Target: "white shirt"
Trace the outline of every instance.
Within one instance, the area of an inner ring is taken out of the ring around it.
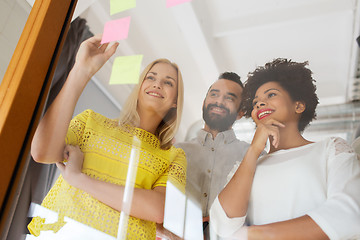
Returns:
[[[328,138],[326,140],[287,150],[282,150],[263,156],[259,158],[251,192],[246,220],[247,225],[259,225],[292,219],[308,214],[331,239],[348,239],[354,236],[360,237],[360,164],[352,148],[342,138]],[[219,235],[229,236],[239,230],[244,223],[245,217],[239,218],[228,218],[221,206],[217,197],[210,211],[211,226]]]

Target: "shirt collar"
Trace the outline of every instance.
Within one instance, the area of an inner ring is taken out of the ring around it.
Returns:
[[[214,140],[215,141],[221,141],[225,144],[228,144],[232,142],[237,139],[235,133],[233,129],[229,129],[231,130],[228,130],[218,133]],[[200,129],[197,134],[197,138],[199,142],[203,145],[206,144],[204,143],[210,139],[211,140],[212,140],[212,136],[211,133],[208,132],[203,129]]]

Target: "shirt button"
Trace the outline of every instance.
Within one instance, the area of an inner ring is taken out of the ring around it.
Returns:
[[[207,173],[211,173],[211,170],[210,169],[206,170],[209,172]]]
[[[216,150],[212,147],[211,150],[212,151]]]
[[[225,139],[224,143],[227,144],[227,141]]]
[[[203,194],[205,198],[207,197],[207,193],[205,193]]]

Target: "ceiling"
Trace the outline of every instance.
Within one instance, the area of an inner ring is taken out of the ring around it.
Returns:
[[[185,86],[185,101],[182,122],[177,138],[184,139],[188,128],[202,117],[202,102],[208,88],[222,71],[235,71],[245,81],[248,72],[252,71],[258,66],[279,57],[290,58],[296,61],[308,61],[317,83],[318,93],[321,105],[343,104],[352,100],[351,91],[356,73],[358,49],[355,39],[359,34],[359,2],[355,0],[256,0],[249,1],[239,0],[196,0],[166,9],[166,0],[138,0],[135,8],[110,16],[109,4],[110,0],[79,0],[75,14],[87,19],[91,32],[102,33],[105,22],[131,15],[130,28],[128,38],[121,41],[115,56],[143,54],[143,68],[154,59],[167,58],[178,64],[182,72]],[[103,91],[115,101],[118,106],[122,106],[131,90],[132,85],[109,85],[113,57],[95,76],[95,81],[102,86]]]

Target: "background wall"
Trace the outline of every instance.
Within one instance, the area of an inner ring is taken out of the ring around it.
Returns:
[[[30,4],[25,0],[0,0],[0,84],[2,80],[21,34],[31,10]],[[89,108],[90,108],[110,118],[117,118],[119,115],[121,106],[114,101],[101,86],[97,83],[96,79],[92,79],[85,89],[76,107],[74,114],[75,115]]]

